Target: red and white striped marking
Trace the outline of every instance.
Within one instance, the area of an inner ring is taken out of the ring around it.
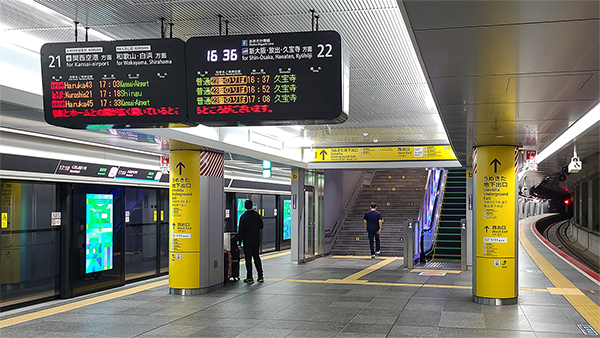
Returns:
[[[473,166],[473,174],[477,174],[477,148],[474,148],[473,153],[472,168]]]
[[[208,151],[201,151],[200,156],[200,176],[219,177],[224,177],[224,158],[223,153],[219,153]]]
[[[517,173],[518,173],[519,167],[519,151],[517,147],[515,147],[514,152],[514,172]]]

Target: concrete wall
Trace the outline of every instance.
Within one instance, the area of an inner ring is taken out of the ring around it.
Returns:
[[[597,232],[593,232],[587,229],[576,226],[570,223],[569,227],[569,231],[572,237],[570,239],[571,241],[575,240],[584,248],[586,248],[596,256],[600,256],[600,238]]]
[[[360,170],[324,170],[325,180],[324,209],[324,229],[326,230],[334,228],[335,223],[342,211],[343,205],[347,198],[350,194],[356,182],[360,177],[363,172]],[[327,242],[326,240],[324,248],[324,253],[329,253],[334,242]]]

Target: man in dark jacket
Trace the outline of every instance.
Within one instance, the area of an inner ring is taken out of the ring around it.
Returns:
[[[258,274],[257,282],[264,282],[263,273],[261,260],[259,254],[260,236],[260,232],[263,227],[263,223],[262,218],[259,213],[252,209],[254,203],[250,200],[245,200],[245,206],[246,210],[240,218],[239,225],[239,232],[236,238],[239,242],[243,242],[244,253],[246,262],[247,277],[243,282],[251,284],[254,282],[252,274],[252,260],[253,258]]]
[[[380,241],[379,236],[381,232],[382,224],[382,217],[379,211],[376,210],[378,206],[374,203],[371,203],[370,210],[365,213],[364,220],[364,225],[365,229],[368,233],[371,254],[371,258],[375,258],[375,254],[380,254]],[[376,247],[374,247],[374,239],[376,243]]]

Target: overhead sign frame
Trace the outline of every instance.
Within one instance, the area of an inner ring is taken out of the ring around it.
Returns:
[[[391,146],[369,147],[347,147],[325,148],[316,148],[312,149],[314,157],[309,161],[313,163],[322,163],[327,162],[331,163],[340,162],[361,162],[384,161],[420,161],[443,160],[456,160],[456,157],[450,145],[428,145],[426,146]]]

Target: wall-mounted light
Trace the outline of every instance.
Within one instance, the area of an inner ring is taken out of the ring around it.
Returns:
[[[264,178],[271,178],[272,174],[272,170],[271,172],[272,166],[271,161],[267,160],[263,160],[262,169],[263,167],[262,176]]]

